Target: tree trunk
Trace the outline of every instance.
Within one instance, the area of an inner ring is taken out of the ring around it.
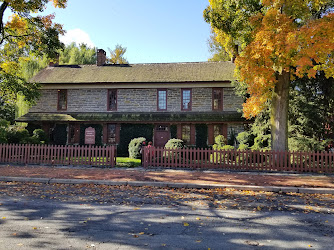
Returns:
[[[283,151],[288,150],[288,118],[289,96],[290,72],[283,71],[281,74],[277,74],[277,79],[278,81],[275,87],[272,100],[271,117],[271,132],[272,146],[272,150],[277,151]]]

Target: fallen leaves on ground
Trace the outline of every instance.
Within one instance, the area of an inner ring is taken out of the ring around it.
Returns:
[[[248,210],[256,212],[265,211],[279,211],[329,213],[334,213],[334,195],[328,194],[310,194],[288,193],[279,193],[259,191],[240,191],[229,188],[206,189],[168,188],[149,187],[115,186],[87,184],[54,184],[32,183],[8,182],[0,182],[0,197],[5,196],[14,197],[23,196],[28,199],[42,199],[59,200],[65,202],[77,202],[80,204],[94,203],[107,204],[119,204],[135,206],[134,210],[140,209],[140,206],[145,204],[164,205],[171,207],[176,206],[191,206],[193,210],[197,207],[212,207],[218,209],[227,209]]]

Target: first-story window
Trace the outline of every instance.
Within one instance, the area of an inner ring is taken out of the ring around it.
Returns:
[[[213,128],[214,132],[213,130],[214,134],[214,141],[215,139],[218,135],[222,135],[222,126],[220,125],[214,125],[214,130]]]
[[[107,127],[107,143],[110,144],[116,144],[116,124],[108,124]]]
[[[191,134],[191,129],[190,125],[182,125],[181,130],[181,138],[185,144],[190,144]]]
[[[167,110],[167,90],[165,89],[158,89],[157,92],[157,107],[158,111],[163,111]]]
[[[116,111],[117,109],[117,89],[109,89],[108,92],[108,110],[111,111]]]
[[[57,110],[67,110],[67,90],[61,89],[62,90],[58,90],[58,97]]]

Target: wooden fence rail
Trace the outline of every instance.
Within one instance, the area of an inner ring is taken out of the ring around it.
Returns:
[[[334,153],[322,151],[320,152],[301,152],[279,151],[255,151],[247,150],[243,151],[237,150],[223,150],[201,149],[192,149],[188,148],[180,149],[171,149],[148,147],[143,148],[143,167],[185,168],[196,169],[217,169],[240,170],[249,171],[253,170],[262,171],[288,171],[297,172],[334,173]]]
[[[100,146],[77,146],[65,145],[67,146],[59,145],[44,145],[4,144],[0,144],[0,162],[5,163],[37,164],[48,164],[52,165],[56,164],[61,165],[82,165],[105,166],[115,167],[116,163],[116,146],[108,146],[104,147]]]

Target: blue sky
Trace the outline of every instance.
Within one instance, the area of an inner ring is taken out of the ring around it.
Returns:
[[[114,49],[116,44],[120,44],[128,49],[125,56],[130,63],[144,63],[189,62],[206,61],[210,56],[208,49],[207,40],[210,35],[210,26],[203,20],[203,11],[208,4],[208,0],[170,0],[166,1],[158,0],[98,0],[94,1],[82,0],[68,0],[68,4],[66,9],[54,9],[50,4],[45,13],[56,13],[55,21],[62,24],[64,28],[68,33],[62,40],[68,42],[74,39],[80,42],[82,41],[103,49],[108,52],[108,48]]]

